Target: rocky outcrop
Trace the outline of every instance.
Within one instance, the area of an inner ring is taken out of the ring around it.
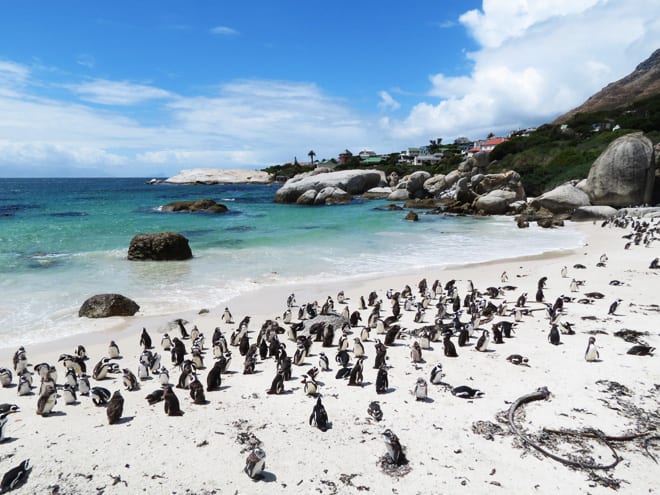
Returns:
[[[299,197],[309,191],[313,191],[317,193],[326,188],[337,188],[350,196],[362,194],[372,188],[380,186],[385,183],[385,178],[382,172],[371,170],[349,170],[332,172],[327,169],[317,169],[312,172],[297,175],[287,181],[275,194],[275,203],[296,203]]]
[[[416,212],[410,211],[410,213],[409,211],[404,219],[406,219],[405,220],[417,222],[419,219],[418,215]]]
[[[79,317],[98,318],[102,318],[116,316],[132,316],[140,310],[139,305],[132,300],[122,295],[108,293],[110,294],[101,294],[95,295],[89,298],[84,302],[79,310]]]
[[[273,177],[267,172],[251,170],[234,170],[198,168],[183,170],[177,175],[164,180],[163,182],[173,184],[265,184],[273,182]]]
[[[160,210],[164,212],[193,212],[216,213],[224,213],[228,211],[228,209],[225,205],[216,203],[214,200],[208,199],[202,199],[204,200],[181,201],[169,203],[161,207]]]
[[[516,200],[516,193],[512,191],[502,190],[494,190],[477,198],[474,202],[474,207],[476,210],[488,215],[500,215],[506,213],[510,204]]]
[[[552,190],[547,192],[531,201],[532,207],[543,207],[553,213],[569,213],[580,207],[589,206],[590,202],[588,195],[582,190],[571,183],[567,183],[559,186]]]
[[[571,216],[571,220],[576,221],[582,221],[603,220],[616,215],[618,211],[614,208],[609,206],[583,206],[575,209]]]
[[[146,260],[162,261],[175,260],[186,260],[192,258],[192,253],[187,238],[178,233],[170,232],[164,232],[160,233],[148,233],[138,234],[131,240],[128,252],[128,259],[141,261]]]
[[[655,156],[653,146],[650,140],[641,133],[633,133],[621,137],[612,142],[604,152],[599,156],[590,169],[587,179],[578,185],[588,194],[592,205],[607,205],[615,207],[624,207],[649,203],[651,199],[655,180]]]

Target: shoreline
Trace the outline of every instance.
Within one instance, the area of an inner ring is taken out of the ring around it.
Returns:
[[[521,292],[528,292],[527,313],[511,338],[489,346],[489,352],[475,352],[476,336],[452,358],[444,356],[442,342],[431,342],[420,364],[409,361],[414,329],[434,323],[435,299],[420,323],[413,322],[414,312],[402,310],[401,326],[406,329],[388,350],[389,392],[375,394],[374,341],[385,337],[372,331],[367,342],[363,386],[351,387],[336,377],[335,347],[324,349],[316,342],[302,366],[293,366],[293,379],[285,382],[285,395],[267,395],[276,368],[272,358],[258,361],[255,374],[243,375],[243,359],[234,346],[232,363],[219,391],[206,392],[207,405],[193,405],[187,390],[175,388],[184,417],[165,417],[162,402],[149,407],[144,396],[159,387],[157,378],[142,381],[140,391],[125,391],[120,374],[91,384],[120,391],[125,400],[121,424],[108,426],[104,407],[95,407],[88,397],[80,396],[75,405],[65,405],[60,396],[51,417],[35,415],[36,395],[17,397],[15,388],[0,388],[0,402],[17,403],[21,411],[7,417],[5,455],[0,461],[4,472],[29,456],[33,468],[27,481],[16,493],[85,493],[126,494],[144,491],[163,493],[364,493],[494,493],[499,489],[524,493],[610,493],[614,484],[620,493],[657,493],[653,462],[640,443],[616,443],[617,451],[626,461],[596,477],[583,470],[573,470],[523,447],[499,418],[515,399],[546,385],[552,393],[550,401],[529,403],[517,417],[518,426],[537,439],[542,428],[597,428],[609,435],[639,433],[644,429],[659,432],[660,368],[657,356],[631,356],[625,353],[632,345],[614,334],[623,328],[635,330],[646,343],[660,349],[659,316],[655,294],[660,272],[648,269],[651,259],[660,256],[660,243],[624,249],[623,229],[577,224],[586,237],[583,246],[561,252],[356,280],[334,280],[263,287],[228,301],[235,324],[220,321],[224,303],[201,315],[198,308],[176,314],[206,334],[205,368],[198,373],[203,384],[213,363],[210,339],[216,325],[228,337],[245,315],[251,316],[248,336],[253,343],[264,321],[282,315],[288,293],[295,293],[298,305],[346,292],[349,310],[356,310],[359,298],[374,290],[383,301],[383,316],[390,315],[387,289],[401,290],[407,283],[416,295],[419,278],[447,282],[455,278],[460,297],[466,296],[468,279],[480,290],[501,285],[500,275],[505,270],[514,289],[491,301],[497,305],[508,300],[508,311],[482,328],[500,320],[513,320],[509,313]],[[119,321],[112,329],[26,347],[29,363],[49,362],[57,367],[60,385],[64,374],[58,355],[73,352],[75,342],[86,345],[89,369],[106,354],[110,339],[117,341],[123,357],[115,362],[136,372],[141,328],[146,326],[170,374],[170,382],[176,384],[181,372],[171,366],[169,354],[161,349],[159,328],[171,321],[173,314]],[[316,399],[305,395],[301,379],[317,362],[320,351],[328,353],[331,371],[321,371],[317,380],[332,427],[324,433],[307,424]],[[561,294],[574,299],[566,303],[561,321],[573,323],[576,335],[561,335],[562,346],[548,344],[548,323],[542,303],[534,302],[537,280],[548,276],[544,299],[551,304]],[[483,398],[466,400],[457,397],[441,386],[430,384],[427,401],[417,401],[410,392],[419,376],[427,379],[436,363],[442,363],[445,383],[467,385],[485,392]],[[382,469],[385,446],[381,433],[389,427],[404,445],[409,464],[399,469]],[[266,479],[254,483],[242,472],[250,439],[259,441],[266,454]],[[583,440],[579,447],[556,437],[547,447],[566,457],[581,448],[599,461],[608,462],[612,454],[598,442]],[[595,336],[602,361],[587,363],[583,355],[589,336]],[[377,399],[385,415],[378,423],[366,414],[368,404]],[[587,305],[577,302],[585,293],[598,291],[606,296]],[[515,366],[505,359],[513,353],[528,357],[530,366]],[[0,352],[0,366],[10,367],[14,348]],[[279,337],[292,357],[297,346],[284,334]],[[615,297],[624,300],[612,316],[606,310]],[[569,291],[572,277],[585,282],[577,293]],[[648,445],[649,453],[660,456],[657,442]],[[608,259],[604,267],[595,267],[604,253]],[[349,340],[361,335],[361,328],[354,328]],[[561,267],[568,266],[568,278],[560,276]],[[372,308],[360,312],[364,323]],[[579,262],[587,269],[572,268]]]
[[[272,293],[279,292],[284,293],[290,288],[301,290],[312,288],[312,292],[319,298],[321,284],[332,288],[327,295],[334,294],[345,286],[356,285],[361,288],[386,280],[391,280],[393,286],[405,284],[407,279],[421,279],[428,275],[420,268],[407,270],[402,269],[387,272],[363,274],[339,277],[328,282],[298,281],[290,281],[262,284],[256,283],[253,289],[245,290],[236,296],[232,296],[215,306],[192,308],[174,312],[145,315],[139,313],[132,317],[118,317],[94,319],[90,318],[83,319],[92,327],[101,327],[83,333],[75,334],[30,344],[31,348],[41,352],[53,347],[61,349],[72,349],[80,343],[98,344],[107,334],[122,337],[129,331],[140,331],[146,322],[153,322],[160,327],[152,329],[159,335],[164,323],[183,316],[187,319],[194,319],[202,309],[208,310],[208,315],[221,315],[224,307],[247,307],[246,299],[262,299],[261,295],[266,294],[265,300],[272,301]],[[440,274],[450,272],[462,272],[467,270],[519,262],[546,260],[567,257],[584,247],[586,233],[582,231],[583,238],[579,247],[553,249],[535,254],[499,258],[483,261],[438,265],[430,265],[428,269]],[[0,346],[0,356],[15,349],[9,346]],[[575,222],[571,224],[579,230],[583,222]]]

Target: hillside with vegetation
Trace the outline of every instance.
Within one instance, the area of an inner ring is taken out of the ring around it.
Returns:
[[[526,137],[515,137],[497,146],[490,154],[491,163],[489,171],[514,170],[521,174],[526,192],[531,196],[536,196],[568,180],[586,178],[592,163],[613,140],[625,134],[641,131],[655,143],[660,142],[660,94],[639,100],[631,104],[614,109],[575,114],[567,120],[565,124],[545,124]]]

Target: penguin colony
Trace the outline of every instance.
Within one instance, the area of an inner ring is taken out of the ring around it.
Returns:
[[[506,271],[494,287],[475,287],[472,281],[419,281],[414,291],[409,285],[380,294],[374,291],[354,302],[342,292],[320,304],[314,301],[297,306],[294,293],[288,296],[282,316],[263,322],[258,328],[246,315],[232,332],[216,327],[209,340],[195,327],[180,319],[154,343],[146,327],[136,339],[141,350],[137,362],[117,364],[123,356],[115,340],[109,343],[106,356],[88,356],[84,346],[77,346],[73,353],[60,355],[56,363],[30,363],[27,350],[22,346],[14,353],[12,365],[0,368],[0,386],[19,396],[33,396],[35,414],[45,417],[89,399],[99,409],[105,408],[108,425],[122,425],[124,417],[124,394],[143,394],[145,402],[155,407],[162,403],[163,415],[175,417],[194,412],[193,407],[212,403],[214,395],[240,377],[227,377],[231,369],[246,376],[259,371],[274,376],[266,395],[303,394],[311,398],[306,424],[326,435],[333,435],[332,409],[327,410],[323,398],[324,384],[331,380],[344,381],[347,387],[373,387],[379,396],[408,390],[417,402],[427,402],[444,395],[473,401],[489,393],[457,375],[446,383],[441,360],[481,359],[480,354],[506,360],[517,366],[534,366],[523,354],[501,352],[499,348],[514,338],[519,323],[541,311],[545,316],[549,359],[553,351],[551,346],[561,346],[564,339],[577,339],[575,327],[568,319],[571,304],[591,304],[608,297],[612,302],[599,318],[625,317],[625,301],[612,294],[585,292],[584,282],[573,277],[583,265],[575,265],[537,280],[535,301],[528,300],[528,281],[519,280],[520,287],[511,285]],[[383,461],[397,467],[415,461],[406,456],[406,433],[396,433],[396,413],[366,393],[363,410],[367,421],[389,425],[381,430]],[[649,245],[660,238],[658,225],[624,217],[604,222],[602,226],[632,227],[632,233],[624,236],[631,245]],[[390,384],[388,353],[408,352],[410,370],[417,370],[428,361],[432,362],[428,376],[416,376],[407,383]],[[5,471],[0,488],[5,492],[26,481],[31,467],[28,459]],[[243,471],[254,480],[264,478],[266,453],[260,446],[250,450]],[[0,442],[7,440],[13,416],[31,412],[7,401],[0,404]],[[594,335],[585,340],[584,360],[589,363],[607,359],[608,350],[599,349]],[[638,343],[627,351],[632,356],[652,356],[655,348]],[[236,325],[228,307],[219,319],[225,326]],[[415,326],[402,327],[402,313],[412,313]],[[319,316],[341,317],[342,325],[337,327]],[[607,255],[602,255],[592,269],[606,267]],[[649,270],[660,270],[657,257],[649,264]],[[585,295],[567,295],[581,290]]]

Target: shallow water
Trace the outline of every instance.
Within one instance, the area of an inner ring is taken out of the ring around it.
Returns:
[[[349,205],[316,208],[274,204],[272,199],[277,187],[260,185],[219,185],[215,186],[149,185],[142,179],[0,179],[0,292],[0,334],[6,346],[44,341],[89,331],[89,321],[76,316],[82,302],[95,293],[118,292],[137,301],[146,316],[215,306],[239,294],[267,284],[281,284],[331,278],[347,278],[427,268],[440,270],[443,266],[500,259],[576,247],[582,243],[582,235],[572,228],[548,230],[538,228],[518,229],[510,217],[477,218],[419,214],[420,222],[403,221],[406,212],[385,210],[386,201],[355,201]],[[195,258],[184,262],[130,262],[125,258],[131,238],[140,232],[178,231],[188,238]],[[230,213],[217,215],[159,212],[159,207],[171,201],[210,198],[228,206]]]

